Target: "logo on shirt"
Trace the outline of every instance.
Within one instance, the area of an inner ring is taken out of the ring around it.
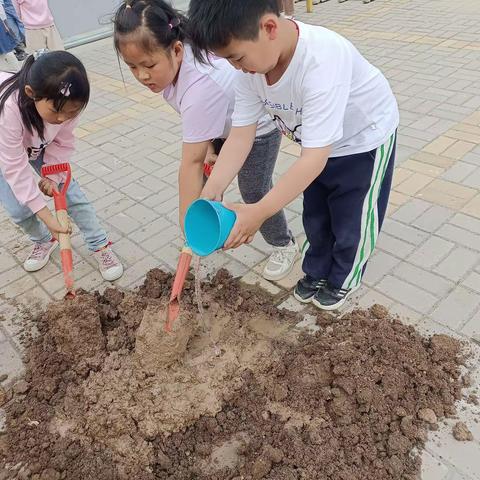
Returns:
[[[265,98],[264,103],[264,104],[267,109],[276,110],[286,111],[291,112],[295,112],[296,115],[302,115],[303,111],[303,108],[299,108],[295,106],[292,102],[290,104],[280,103],[275,103]]]
[[[28,147],[27,151],[28,157],[30,161],[36,161],[48,145],[48,142],[44,144],[42,144],[38,147]]]
[[[302,124],[297,125],[293,130],[288,127],[282,119],[278,116],[274,114],[273,120],[278,130],[289,139],[301,145],[301,132]]]

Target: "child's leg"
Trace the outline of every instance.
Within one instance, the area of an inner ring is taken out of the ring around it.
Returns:
[[[37,243],[48,243],[52,238],[51,233],[43,222],[39,220],[35,214],[27,207],[22,205],[19,203],[10,187],[0,172],[0,202],[3,206],[15,224],[17,224],[29,237],[32,242]]]
[[[329,204],[332,216],[332,227],[335,238],[332,266],[328,280],[331,287],[347,290],[357,287],[360,283],[368,260],[374,249],[383,221],[386,211],[390,192],[395,160],[396,135],[393,135],[386,143],[374,151],[348,157],[343,157],[330,160],[336,164],[336,169],[341,179],[341,186],[329,197]]]
[[[108,244],[107,234],[100,224],[93,206],[89,201],[77,182],[73,178],[67,193],[68,213],[82,232],[86,243],[90,251],[96,251],[104,247]]]
[[[64,50],[64,44],[62,39],[55,25],[47,28],[46,30],[47,42],[47,48],[52,51]]]
[[[258,202],[270,191],[273,186],[272,177],[281,142],[281,133],[275,129],[274,131],[268,134],[257,138],[247,159],[238,175],[239,188],[243,199],[245,203],[249,204]],[[260,231],[266,242],[275,247],[285,247],[291,243],[293,236],[288,227],[286,218],[283,210],[267,220],[260,229]]]
[[[44,32],[44,29],[25,29],[25,33],[27,52],[30,54],[34,53],[35,51],[43,48],[47,48],[46,40]]]
[[[313,279],[317,280],[326,280],[330,273],[332,262],[332,255],[334,240],[331,224],[331,217],[327,199],[329,194],[329,190],[321,181],[322,174],[304,191],[303,223],[309,246],[304,256],[303,267],[304,273]]]

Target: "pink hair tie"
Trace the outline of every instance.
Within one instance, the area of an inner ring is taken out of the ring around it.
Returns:
[[[172,30],[173,30],[174,27],[173,27],[172,23],[169,23],[168,25],[171,31]]]

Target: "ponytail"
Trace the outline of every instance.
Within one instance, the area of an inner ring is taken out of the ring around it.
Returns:
[[[120,46],[125,37],[136,32],[140,34],[139,41],[144,51],[149,52],[159,47],[168,50],[176,41],[185,42],[189,42],[188,27],[188,20],[181,12],[175,9],[168,3],[162,0],[127,0],[118,9],[114,18],[114,44],[118,53],[120,50]]]

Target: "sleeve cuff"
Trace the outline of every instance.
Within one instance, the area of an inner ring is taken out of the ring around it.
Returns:
[[[39,195],[34,199],[28,202],[27,202],[26,206],[35,214],[47,205],[41,193],[39,193]]]

